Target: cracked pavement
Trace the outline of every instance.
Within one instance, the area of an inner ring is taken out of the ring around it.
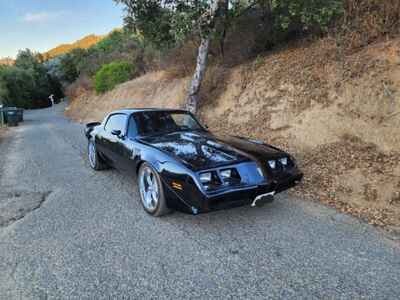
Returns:
[[[324,298],[337,299],[365,298],[370,299],[400,299],[400,250],[399,245],[371,226],[319,204],[290,197],[286,194],[279,195],[274,203],[261,208],[244,207],[197,216],[175,213],[160,219],[150,217],[141,209],[134,181],[113,170],[97,172],[91,170],[86,159],[86,141],[82,131],[84,126],[68,121],[62,114],[64,105],[54,108],[26,112],[26,122],[19,127],[11,129],[0,145],[2,171],[0,175],[0,199],[1,217],[8,209],[14,216],[0,226],[0,299],[64,299],[155,298],[174,299],[181,298],[316,299]]]
[[[3,226],[7,226],[16,221],[21,219],[34,210],[39,209],[50,193],[50,192],[41,193],[35,192],[16,191],[12,192],[6,192],[2,190],[0,193],[0,228]]]

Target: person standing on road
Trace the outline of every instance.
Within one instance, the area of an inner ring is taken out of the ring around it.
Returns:
[[[52,93],[49,97],[49,98],[51,102],[51,105],[53,108],[54,104],[54,96]]]

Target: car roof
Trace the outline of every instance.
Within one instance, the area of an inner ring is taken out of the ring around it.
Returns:
[[[177,109],[159,108],[125,108],[127,109],[122,109],[114,111],[110,114],[122,113],[123,114],[130,114],[138,112],[150,112],[154,111],[155,112],[182,112],[187,113],[188,111],[181,109]]]

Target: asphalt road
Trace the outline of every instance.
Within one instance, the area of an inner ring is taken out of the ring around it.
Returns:
[[[180,298],[307,299],[351,299],[355,298],[400,299],[400,247],[370,226],[318,204],[282,195],[271,205],[260,208],[245,207],[196,216],[175,213],[160,219],[150,217],[142,210],[134,183],[114,170],[96,172],[91,170],[86,159],[86,142],[82,132],[83,127],[64,118],[61,105],[56,108],[27,112],[25,124],[12,130],[0,146],[2,171],[0,179],[0,204],[3,221],[0,227],[0,299],[42,299],[163,298],[176,299]]]

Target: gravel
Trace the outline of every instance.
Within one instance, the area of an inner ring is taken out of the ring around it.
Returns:
[[[273,204],[260,208],[245,207],[196,216],[175,213],[160,219],[150,217],[142,210],[133,181],[114,170],[96,172],[91,170],[85,156],[86,144],[81,125],[69,121],[62,116],[63,104],[55,108],[26,112],[26,122],[11,131],[13,138],[5,141],[0,145],[2,156],[3,172],[0,177],[2,195],[18,195],[23,199],[46,195],[40,206],[28,211],[24,216],[0,228],[0,299],[43,299],[47,298],[90,299],[127,298],[221,298],[272,299],[316,298],[351,299],[355,298],[386,299],[400,297],[400,247],[373,227],[322,205],[290,197],[286,194],[281,194]]]

